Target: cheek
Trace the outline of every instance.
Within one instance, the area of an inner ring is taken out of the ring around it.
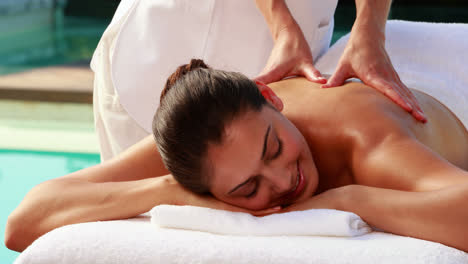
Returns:
[[[283,136],[283,141],[285,148],[284,147],[285,152],[284,153],[285,157],[295,159],[303,153],[305,143],[303,138],[299,131],[294,131],[294,129],[289,129]]]

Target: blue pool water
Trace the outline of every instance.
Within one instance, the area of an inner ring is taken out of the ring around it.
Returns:
[[[0,236],[3,241],[6,222],[8,215],[16,208],[28,191],[36,185],[44,181],[64,175],[99,163],[100,159],[99,154],[62,153],[16,150],[4,150],[0,149]],[[0,250],[0,263],[12,263],[19,253],[7,249],[2,243]]]
[[[0,75],[30,70],[39,67],[68,64],[88,64],[101,36],[109,22],[108,20],[82,17],[64,17],[58,20],[53,24],[42,21],[20,24],[13,24],[10,32],[2,30],[1,23],[8,23],[7,18],[0,15]]]

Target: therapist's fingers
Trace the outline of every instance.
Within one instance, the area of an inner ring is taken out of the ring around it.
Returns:
[[[382,93],[389,98],[394,102],[405,110],[409,112],[411,112],[413,109],[412,105],[408,102],[408,99],[398,90],[400,89],[395,89],[395,84],[390,84],[389,82],[379,78],[380,79],[372,79],[369,84],[370,85],[381,92]]]
[[[311,64],[307,63],[303,65],[301,69],[301,74],[309,80],[309,81],[318,83],[325,84],[327,81],[322,75],[319,70],[318,70]]]
[[[392,82],[390,82],[391,86],[398,91],[403,98],[405,102],[411,106],[411,110],[408,110],[412,115],[415,119],[423,123],[427,123],[427,119],[422,109],[421,108],[417,99],[411,91],[400,79],[398,74],[393,67],[393,66],[388,67],[391,68],[389,69],[390,75],[389,75],[392,80]]]
[[[340,64],[332,75],[325,84],[322,85],[321,88],[328,88],[340,86],[349,78],[352,77],[349,70],[347,66]]]
[[[400,92],[400,93],[405,94],[406,98],[407,98],[406,102],[410,104],[412,107],[412,112],[413,117],[422,122],[425,123],[427,122],[427,119],[424,113],[419,104],[417,99],[414,94],[410,91],[406,85],[404,85],[398,78],[397,86]]]
[[[253,80],[268,84],[274,82],[279,81],[285,78],[293,76],[303,76],[309,80],[309,81],[323,84],[326,83],[326,79],[322,75],[313,65],[311,62],[306,62],[300,63],[299,61],[296,65],[296,63],[283,64],[264,71],[265,72],[258,76]]]
[[[271,69],[266,71],[253,79],[256,81],[258,81],[267,84],[281,80],[284,76],[284,69],[281,68],[283,67],[275,67]]]
[[[384,80],[380,78],[375,78],[370,81],[370,85],[381,92],[388,97],[394,102],[405,110],[411,113],[414,118],[419,121],[425,123],[427,120],[422,110],[417,102],[417,100],[412,93],[403,83],[393,82],[389,82]]]

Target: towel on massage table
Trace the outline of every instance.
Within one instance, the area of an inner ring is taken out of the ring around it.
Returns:
[[[348,237],[358,236],[371,232],[371,228],[358,216],[354,213],[329,209],[319,209],[303,211],[297,211],[270,215],[262,217],[256,217],[247,213],[233,212],[193,206],[183,206],[161,205],[155,207],[150,211],[151,217],[151,221],[155,226],[163,228],[169,228],[182,229],[207,232],[225,235],[264,236],[325,236]]]

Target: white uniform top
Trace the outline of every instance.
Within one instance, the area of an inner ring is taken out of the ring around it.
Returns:
[[[148,133],[151,133],[152,120],[159,104],[159,97],[167,78],[178,66],[189,62],[191,58],[200,58],[213,68],[241,72],[250,77],[255,77],[265,66],[273,45],[272,37],[263,16],[256,7],[255,0],[122,0],[111,23],[104,33],[94,54],[91,66],[95,73],[95,94],[104,89],[110,93],[115,90],[116,97],[124,110],[136,123]],[[333,16],[338,0],[291,0],[286,2],[293,16],[300,26],[311,49],[314,60],[328,49],[333,31]],[[131,134],[131,131],[112,131],[107,127],[107,133],[122,133]],[[103,111],[105,106],[95,105],[95,111]],[[112,142],[109,144],[128,145],[124,143]],[[95,98],[94,104],[101,104]],[[107,119],[103,114],[101,119]],[[104,129],[96,126],[97,130]]]

